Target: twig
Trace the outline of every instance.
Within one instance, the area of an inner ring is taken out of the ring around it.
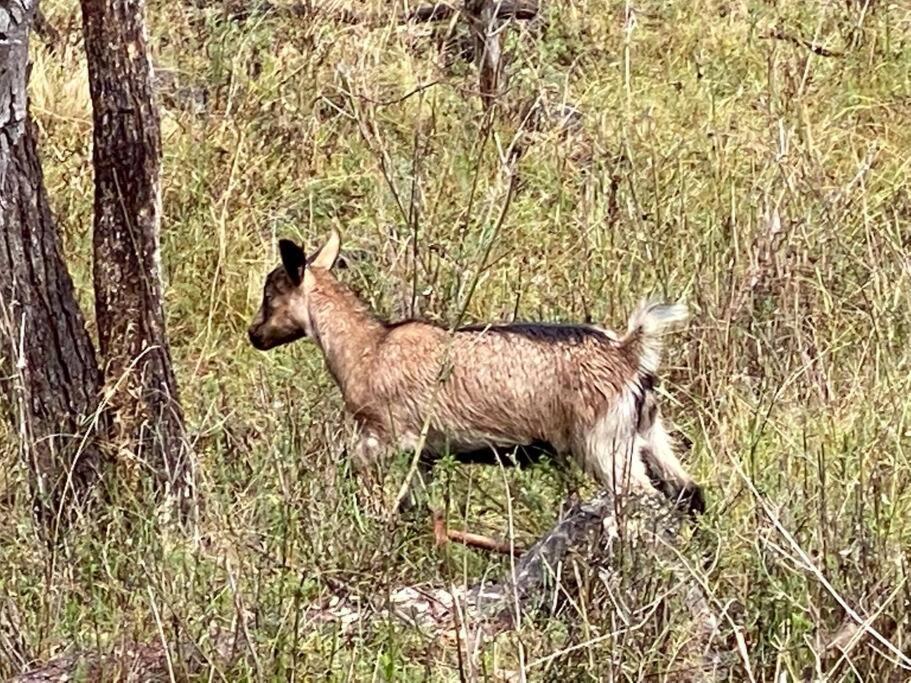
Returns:
[[[844,57],[844,52],[832,50],[810,40],[788,33],[781,29],[774,29],[760,36],[766,39],[782,40],[807,49],[819,56],[826,57]]]
[[[471,547],[507,555],[521,556],[524,552],[523,548],[514,546],[497,540],[491,537],[471,532],[452,529],[447,528],[445,519],[438,513],[434,513],[433,522],[435,541],[438,546],[443,545],[450,541],[459,543]]]
[[[622,570],[613,566],[619,559],[617,508],[611,492],[603,492],[587,502],[574,505],[554,527],[514,562],[509,573],[494,583],[479,583],[467,588],[457,586],[435,587],[424,585],[404,586],[383,597],[382,605],[365,605],[363,601],[336,596],[327,604],[322,604],[309,611],[308,618],[311,624],[338,624],[350,629],[364,620],[394,618],[438,635],[445,634],[476,644],[478,638],[489,638],[508,629],[516,628],[523,616],[539,611],[555,612],[563,602],[551,599],[557,595],[573,600],[574,585],[564,583],[564,576],[574,576],[578,583],[578,573],[561,571],[561,567],[569,554],[576,555],[581,561],[612,575]],[[685,670],[691,673],[687,680],[710,681],[729,680],[734,660],[718,633],[719,619],[704,581],[694,576],[694,580],[684,580],[673,590],[681,595],[695,630],[694,640],[700,664]],[[649,498],[630,502],[624,509],[624,537],[647,539],[657,533],[661,537],[674,536],[681,519],[663,500]],[[443,519],[435,514],[434,531],[438,543],[478,538],[475,534],[447,531]],[[627,627],[587,642],[586,647],[638,627]],[[498,544],[482,536],[484,549]],[[550,663],[550,658],[534,661],[535,666]],[[637,547],[638,551],[651,552],[655,547]]]
[[[376,100],[359,93],[355,95],[360,99],[376,106],[388,106],[400,103],[432,87],[443,82],[439,80],[434,80],[426,83],[420,84],[411,90],[398,97],[385,100]]]
[[[424,23],[448,20],[460,10],[445,1],[432,4],[420,6],[402,16],[401,21],[406,22]],[[496,12],[496,19],[532,20],[539,14],[539,4],[533,0],[506,0],[498,4]]]
[[[449,540],[461,543],[467,546],[479,548],[506,555],[522,556],[524,549],[520,547],[512,547],[508,544],[501,542],[489,537],[469,532],[449,529],[447,533]]]

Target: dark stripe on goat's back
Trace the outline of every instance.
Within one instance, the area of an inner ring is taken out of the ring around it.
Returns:
[[[466,326],[458,328],[457,332],[488,333],[502,335],[515,335],[534,341],[545,343],[567,343],[578,344],[590,339],[602,342],[612,342],[611,337],[601,330],[589,326],[553,323],[512,323],[491,325],[479,324]]]

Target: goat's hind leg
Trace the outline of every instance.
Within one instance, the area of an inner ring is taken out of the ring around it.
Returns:
[[[685,470],[675,454],[670,437],[659,414],[656,410],[648,424],[639,426],[645,428],[640,431],[639,444],[639,455],[653,486],[669,499],[680,509],[692,515],[704,513],[706,504],[702,489]]]

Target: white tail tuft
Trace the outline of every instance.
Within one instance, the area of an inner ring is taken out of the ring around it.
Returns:
[[[646,301],[639,305],[630,318],[627,331],[620,343],[624,346],[629,346],[638,355],[640,371],[654,375],[658,370],[662,345],[661,336],[669,328],[688,319],[688,308],[682,303],[672,304],[662,303],[655,301]]]

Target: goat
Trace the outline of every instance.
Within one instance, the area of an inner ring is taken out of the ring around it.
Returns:
[[[685,305],[645,302],[631,316],[626,333],[621,336],[594,326],[527,323],[475,325],[453,331],[422,321],[383,322],[331,272],[340,252],[340,236],[334,230],[324,245],[309,259],[294,241],[279,240],[281,264],[266,277],[262,304],[247,333],[254,348],[264,351],[309,336],[320,349],[359,431],[354,463],[356,469],[375,464],[392,446],[411,451],[421,446],[420,461],[426,475],[435,460],[449,452],[459,461],[498,463],[503,453],[514,452],[520,461],[534,461],[541,455],[571,455],[599,484],[614,491],[660,492],[691,513],[704,511],[704,495],[676,458],[656,401],[655,387],[663,331],[688,317]]]

